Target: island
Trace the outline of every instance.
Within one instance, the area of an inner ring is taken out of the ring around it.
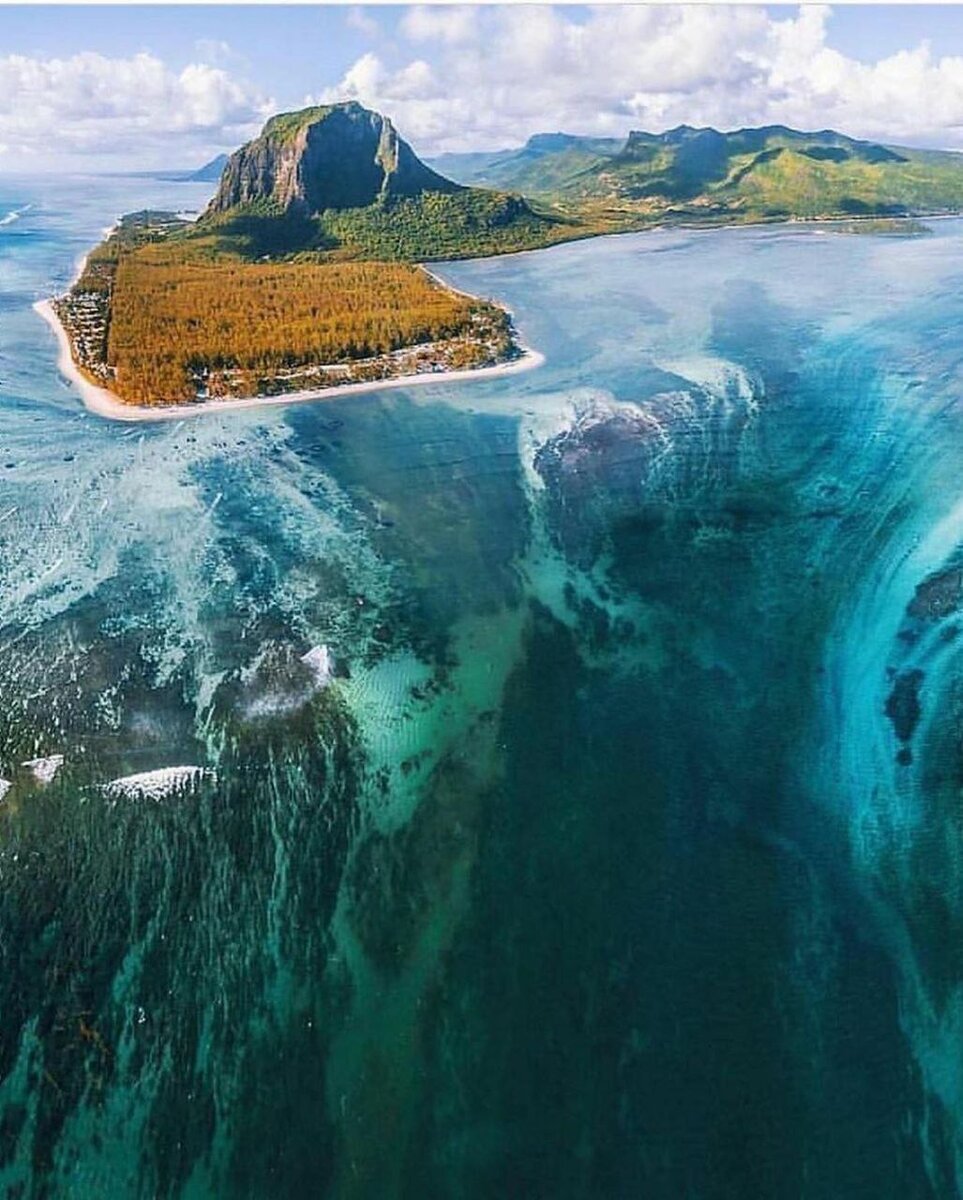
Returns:
[[[351,101],[280,114],[224,162],[215,196],[197,221],[153,210],[126,215],[88,257],[67,294],[36,306],[61,338],[61,367],[77,382],[86,403],[104,416],[179,416],[211,407],[285,402],[461,375],[527,369],[541,358],[522,344],[506,307],[449,287],[427,269],[431,261],[519,252],[578,238],[677,224],[712,224],[796,220],[886,221],[887,232],[901,219],[963,210],[963,161],[955,154],[883,146],[828,131],[805,133],[777,126],[726,133],[683,126],[659,135],[633,131],[625,142],[557,133],[537,135],[519,150],[422,161],[386,117]]]

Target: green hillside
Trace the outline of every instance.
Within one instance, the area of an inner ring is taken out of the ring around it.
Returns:
[[[260,135],[234,153],[227,162],[217,192],[204,216],[184,238],[198,251],[252,258],[305,253],[410,260],[494,254],[546,245],[566,235],[569,222],[532,206],[518,194],[463,186],[425,165],[395,130],[389,119],[350,101],[271,117]]]
[[[632,132],[619,154],[595,165],[557,193],[569,204],[602,202],[635,212],[741,215],[747,219],[953,211],[963,208],[963,157],[952,153],[898,148],[850,138],[832,131],[807,133],[776,126],[722,133],[683,126],[660,135]]]
[[[895,147],[848,137],[830,130],[806,132],[773,126],[722,133],[714,129],[682,126],[660,134],[632,132],[626,141],[557,134],[538,134],[518,149],[494,153],[450,154],[432,160],[432,165],[460,183],[516,191],[535,198],[583,226],[610,228],[643,227],[655,220],[757,220],[950,212],[963,210],[963,157],[953,153]]]
[[[328,209],[308,215],[263,202],[238,205],[222,213],[209,213],[179,233],[177,241],[184,255],[206,259],[237,258],[252,261],[281,258],[372,259],[384,261],[422,261],[495,255],[542,247],[592,231],[576,216],[566,216],[530,204],[520,196],[485,189],[465,188],[452,193],[428,192],[412,197],[382,197],[368,205]]]
[[[521,148],[490,153],[447,154],[428,161],[433,168],[462,184],[510,190],[533,196],[551,196],[574,186],[582,175],[620,153],[624,144],[623,139],[583,137],[560,133],[536,134]]]

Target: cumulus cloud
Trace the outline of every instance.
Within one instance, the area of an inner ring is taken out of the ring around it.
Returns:
[[[748,124],[783,123],[806,128],[834,127],[857,135],[945,146],[963,146],[963,58],[936,56],[925,43],[870,64],[838,53],[829,42],[830,8],[814,5],[776,16],[762,7],[624,6],[591,8],[586,14],[550,7],[412,8],[398,25],[410,47],[364,54],[337,83],[315,98],[326,101],[351,97],[388,113],[422,152],[505,146],[545,129],[621,136],[631,127],[657,131],[683,122],[729,128]]]
[[[198,61],[175,73],[149,52],[126,58],[109,58],[89,51],[66,58],[43,59],[19,55],[0,56],[0,142],[5,166],[30,165],[37,159],[81,154],[88,163],[123,153],[128,163],[147,162],[172,151],[179,162],[194,148],[235,144],[255,131],[273,105],[259,90],[232,77],[225,68]]]
[[[425,41],[438,40],[452,44],[464,43],[471,40],[476,31],[476,9],[468,6],[437,7],[417,6],[406,12],[401,22],[401,32],[412,41]]]
[[[370,38],[380,35],[380,27],[378,21],[362,8],[354,5],[348,12],[346,19],[346,23],[348,27]]]
[[[241,57],[228,42],[221,39],[199,38],[194,41],[194,49],[200,60],[208,64],[219,66],[224,66],[241,61]]]
[[[657,131],[683,122],[727,128],[776,122],[807,128],[834,127],[858,136],[963,148],[963,58],[941,55],[925,41],[872,63],[845,56],[832,45],[830,9],[812,4],[795,10],[740,6],[625,4],[584,9],[543,6],[415,6],[400,13],[394,30],[388,17],[365,8],[345,9],[340,26],[368,39],[370,49],[345,69],[340,80],[305,97],[304,103],[352,98],[387,113],[421,153],[516,145],[534,132],[557,130],[624,136],[631,127]],[[74,154],[88,165],[185,165],[251,137],[277,104],[242,76],[258,66],[237,56],[226,42],[195,42],[193,64],[174,70],[150,52],[117,59],[91,52],[60,59],[0,53],[0,167],[32,167],[43,157],[51,166]],[[292,67],[292,86],[311,87]]]

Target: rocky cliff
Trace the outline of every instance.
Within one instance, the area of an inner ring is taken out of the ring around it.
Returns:
[[[230,156],[209,211],[217,214],[243,205],[270,203],[291,214],[312,215],[323,211],[366,207],[381,198],[412,198],[427,192],[452,193],[460,187],[428,168],[397,133],[389,119],[352,101],[277,115],[266,124],[261,134]]]

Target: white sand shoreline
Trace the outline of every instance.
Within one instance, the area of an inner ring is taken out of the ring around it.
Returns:
[[[77,368],[68,336],[57,316],[50,299],[35,302],[33,308],[50,326],[59,342],[58,368],[63,376],[75,385],[86,408],[100,417],[125,422],[159,422],[218,412],[311,402],[402,387],[411,387],[520,373],[544,365],[545,355],[519,342],[520,356],[495,366],[423,373],[276,395],[213,400],[170,406],[142,406],[125,403],[109,390],[91,383]],[[848,217],[792,217],[773,220],[708,224],[677,222],[658,223],[648,227],[593,234],[548,246],[510,252],[492,257],[522,257],[585,241],[658,232],[710,232],[756,228],[817,227],[849,222],[879,220],[879,216],[858,214]],[[950,220],[963,218],[963,213],[941,212],[888,218],[894,220]],[[435,273],[427,263],[420,263],[422,270],[439,285],[473,300],[478,297],[453,286]],[[78,263],[74,281],[81,276],[87,258],[85,254]],[[104,231],[107,237],[118,227],[116,223]],[[512,316],[511,310],[504,304],[492,300]]]
[[[86,409],[100,417],[125,422],[152,422],[177,420],[205,414],[319,401],[395,388],[411,387],[484,378],[494,378],[534,369],[544,363],[545,355],[522,344],[520,357],[494,366],[422,373],[269,396],[255,396],[167,406],[142,406],[125,403],[107,389],[94,384],[84,377],[74,362],[70,340],[49,299],[33,304],[34,310],[53,330],[58,342],[57,366],[63,376],[75,385]]]

